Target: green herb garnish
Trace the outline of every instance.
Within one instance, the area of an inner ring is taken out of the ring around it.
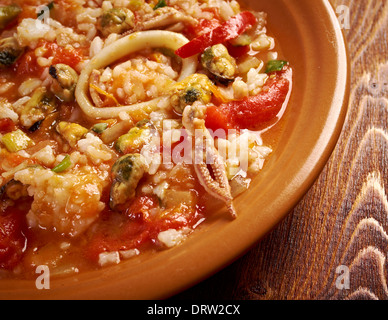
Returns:
[[[167,6],[167,4],[165,0],[159,0],[158,2],[153,9],[154,10],[156,10],[163,7]]]
[[[281,71],[282,70],[284,66],[288,65],[288,62],[283,60],[271,60],[269,61],[268,61],[265,72],[268,73],[279,71]]]
[[[51,170],[56,173],[60,173],[68,169],[71,165],[71,160],[69,155],[66,155],[64,159],[56,166]]]

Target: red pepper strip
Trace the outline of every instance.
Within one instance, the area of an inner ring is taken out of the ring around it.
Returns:
[[[255,96],[250,96],[240,100],[232,101],[216,106],[211,106],[207,109],[206,116],[206,127],[214,131],[218,129],[228,130],[229,129],[246,129],[255,130],[261,123],[269,121],[275,118],[283,107],[291,87],[291,82],[292,70],[286,67],[283,71],[272,73],[272,76],[259,94]]]
[[[217,44],[223,43],[230,40],[237,38],[241,34],[254,25],[257,21],[256,17],[250,12],[246,11],[238,14],[222,24],[218,27],[203,34],[193,39],[189,42],[174,52],[182,58],[187,58],[199,53],[203,52],[207,47]]]

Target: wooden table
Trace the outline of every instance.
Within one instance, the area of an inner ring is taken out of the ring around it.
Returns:
[[[352,69],[351,78],[351,92],[348,115],[338,144],[325,168],[314,185],[299,204],[274,230],[258,243],[243,257],[216,275],[194,287],[174,297],[178,299],[273,299],[388,299],[388,289],[387,285],[388,267],[387,257],[388,249],[388,133],[388,0],[332,0],[333,7],[343,13],[338,6],[343,5],[349,8],[349,29],[343,30],[348,42]]]

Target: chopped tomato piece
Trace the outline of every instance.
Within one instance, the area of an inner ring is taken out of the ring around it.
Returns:
[[[5,162],[6,166],[7,166],[14,168],[19,165],[23,163],[33,165],[37,163],[37,160],[35,159],[30,158],[26,158],[20,155],[13,153],[10,152],[4,149],[2,149],[0,155],[0,168]]]
[[[6,210],[5,215],[0,215],[0,268],[7,269],[11,269],[15,267],[20,261],[24,252],[26,238],[23,232],[24,224],[24,214],[15,208],[10,208]]]
[[[90,241],[85,249],[85,256],[89,259],[93,261],[98,261],[100,253],[109,252],[123,250],[127,250],[135,248],[139,246],[143,243],[149,240],[149,232],[147,229],[147,225],[139,221],[133,221],[129,220],[121,226],[120,230],[113,234],[112,230],[104,232],[96,233]]]
[[[13,121],[9,118],[3,118],[5,119],[0,119],[0,133],[3,134],[16,130],[16,127]]]
[[[258,95],[254,96],[250,96],[238,101],[232,101],[222,104],[218,107],[214,106],[207,109],[206,120],[206,126],[213,130],[222,129],[226,130],[231,128],[240,129],[248,129],[255,130],[261,124],[265,122],[270,121],[276,117],[282,108],[285,102],[291,86],[291,76],[292,72],[290,68],[285,68],[283,71],[272,73],[271,77]]]
[[[135,248],[150,240],[150,231],[152,224],[148,222],[149,216],[149,210],[158,206],[157,198],[146,196],[141,196],[134,199],[134,200],[127,210],[126,215],[121,215],[119,222],[113,221],[115,213],[109,210],[105,212],[106,218],[103,218],[104,223],[100,225],[98,230],[93,236],[89,244],[85,249],[85,256],[93,261],[97,261],[100,253],[121,250],[126,250]],[[113,227],[109,227],[110,223],[114,225]]]
[[[37,65],[36,57],[34,51],[29,51],[25,53],[24,54],[15,64],[15,71],[18,76],[29,74],[33,74],[39,70],[40,68],[38,64]]]
[[[158,206],[158,202],[156,198],[154,197],[144,196],[140,196],[142,197],[137,197],[132,203],[128,209],[127,211],[127,215],[133,217],[139,216],[140,215],[143,220],[147,220],[149,217],[149,210]]]
[[[206,127],[215,131],[219,129],[223,129],[223,130],[227,131],[230,129],[234,129],[233,124],[231,124],[227,113],[225,113],[224,108],[220,107],[214,105],[209,107],[208,106],[206,113],[206,119],[205,123]]]
[[[43,46],[47,49],[47,52],[44,54],[48,56],[53,56],[53,60],[52,63],[54,64],[61,63],[66,64],[73,68],[75,68],[79,62],[83,61],[82,49],[75,49],[74,47],[70,46],[63,47],[54,42],[50,43],[51,42],[45,42]]]
[[[215,28],[203,33],[186,44],[174,52],[182,58],[187,58],[194,55],[202,52],[208,47],[217,44],[223,43],[230,40],[237,38],[241,34],[253,26],[257,21],[256,17],[249,11],[245,11],[238,14],[230,19],[219,26]]]
[[[220,21],[217,19],[213,19],[209,20],[205,19],[200,19],[198,25],[193,28],[193,29],[195,36],[199,36],[210,32],[221,25]]]
[[[151,210],[159,207],[158,199],[154,196],[148,196],[144,195],[135,199],[127,210],[126,215],[115,213],[109,210],[103,214],[107,216],[102,218],[103,223],[96,228],[92,237],[85,248],[85,256],[92,261],[98,261],[100,253],[137,248],[148,245],[157,239],[158,234],[162,231],[170,229],[181,229],[189,224],[193,224],[201,218],[201,213],[185,206],[171,210],[161,211],[155,215]]]
[[[54,42],[40,41],[38,47],[43,47],[45,50],[43,57],[48,58],[53,57],[52,63],[55,64],[61,63],[66,64],[73,68],[75,68],[83,59],[83,49],[79,48],[76,49],[70,46],[63,47]],[[15,70],[18,75],[33,74],[44,69],[37,64],[37,58],[34,50],[27,51],[16,63]]]

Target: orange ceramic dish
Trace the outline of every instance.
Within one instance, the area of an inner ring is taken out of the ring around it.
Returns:
[[[13,80],[17,93],[5,88],[6,103],[13,103],[43,87],[59,102],[43,119],[26,116],[13,106],[18,121],[4,122],[2,161],[15,162],[13,168],[25,163],[10,175],[3,169],[6,184],[13,179],[27,188],[16,201],[3,189],[3,219],[9,215],[26,216],[27,229],[22,230],[28,244],[20,249],[21,238],[13,239],[15,252],[22,251],[21,260],[2,262],[6,271],[0,283],[1,298],[162,298],[184,289],[232,261],[277,223],[297,202],[318,175],[334,146],[344,119],[348,77],[346,53],[336,17],[327,1],[297,1],[247,2],[238,7],[233,0],[219,12],[206,7],[209,18],[202,20],[202,28],[182,28],[193,22],[177,0],[153,4],[153,12],[171,7],[185,17],[160,32],[148,31],[143,19],[142,31],[132,32],[132,20],[125,20],[125,30],[104,20],[94,11],[77,18],[64,19],[61,24],[80,29],[79,22],[103,24],[96,33],[80,32],[91,43],[88,48],[63,46],[59,42],[65,35],[55,29],[56,42],[38,39],[33,50],[21,54],[12,70],[30,77],[14,79],[9,75],[5,84]],[[173,130],[186,130],[191,145],[200,145],[205,155],[189,166],[168,167],[155,179],[156,172],[150,171],[153,153],[142,155],[138,148],[145,134],[156,132],[162,120],[168,120],[169,135],[173,137]],[[260,139],[247,140],[262,158],[249,162],[241,180],[232,180],[240,173],[242,160],[236,168],[223,157],[220,147],[230,136],[237,140],[247,128],[249,132],[260,132]],[[58,184],[73,197],[62,201],[72,204],[63,211],[46,200]],[[146,96],[125,84],[135,80],[133,66],[152,73],[154,78],[142,83]],[[39,288],[34,272],[38,266],[46,266],[51,275],[49,290]],[[59,80],[65,64],[77,74],[77,85],[65,88]],[[199,142],[215,138],[213,130],[238,130],[228,136],[217,136],[217,146],[203,147]],[[190,41],[209,41],[204,53],[200,50],[198,59],[191,56]],[[55,5],[76,10],[76,1],[59,1],[45,8],[55,17]],[[12,134],[27,135],[21,149],[12,150]],[[268,30],[252,33],[261,28],[262,15],[251,15],[248,10],[267,13]],[[40,152],[43,148],[54,153],[55,160],[48,164]],[[58,146],[43,141],[56,130]],[[42,66],[46,67],[50,81],[38,75]],[[23,10],[17,21],[22,27],[27,10]],[[137,22],[142,8],[131,8]],[[248,190],[235,197],[233,192],[239,193],[250,181]],[[253,179],[259,170],[248,170],[253,163],[262,171]],[[103,10],[118,14],[105,4]],[[17,41],[31,40],[21,34]],[[31,85],[37,87],[24,96],[17,96],[28,92]],[[225,26],[235,35],[225,34]],[[38,65],[24,62],[32,58]],[[130,166],[130,179],[124,179]],[[169,91],[168,103],[162,98]],[[163,63],[171,68],[160,70]],[[217,37],[207,34],[210,28]],[[260,106],[259,112],[250,105]],[[74,40],[75,34],[65,34]],[[18,103],[28,105],[27,99]],[[164,112],[170,106],[172,113]]]

